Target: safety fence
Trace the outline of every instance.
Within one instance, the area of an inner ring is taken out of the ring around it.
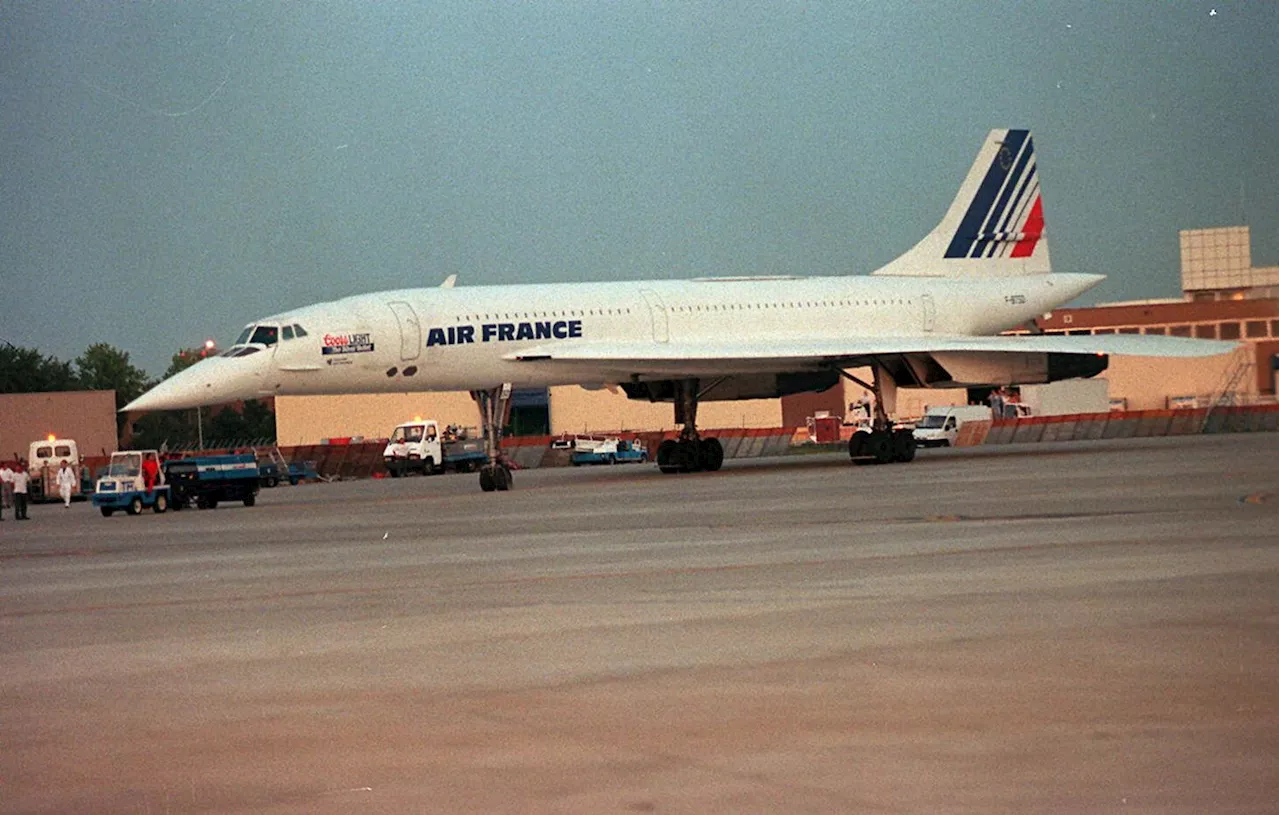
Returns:
[[[1023,417],[1014,419],[966,423],[957,435],[956,446],[970,446],[982,444],[1010,444],[1136,438],[1201,434],[1276,431],[1278,413],[1276,404],[1206,408],[1153,410]]]

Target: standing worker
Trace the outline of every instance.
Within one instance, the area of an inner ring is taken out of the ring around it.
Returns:
[[[7,462],[0,464],[0,520],[3,520],[3,508],[12,504],[11,496],[14,471],[9,467]]]
[[[154,454],[146,454],[142,463],[142,472],[146,491],[150,493],[153,491],[157,481],[159,470],[159,465],[155,458]]]
[[[29,485],[29,476],[21,461],[14,472],[12,484],[15,520],[29,520],[27,513],[27,504]]]
[[[78,479],[77,473],[68,466],[68,462],[64,459],[57,474],[57,483],[60,495],[63,499],[65,508],[70,508],[72,491]]]

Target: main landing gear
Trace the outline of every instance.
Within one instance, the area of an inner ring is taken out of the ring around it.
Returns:
[[[674,405],[676,423],[684,425],[678,439],[663,441],[658,448],[656,458],[660,471],[665,474],[705,471],[711,472],[720,470],[724,460],[723,447],[717,439],[700,437],[696,428],[696,416],[698,396],[698,379],[674,381],[675,392]]]
[[[913,461],[916,451],[916,443],[912,430],[904,428],[895,429],[884,407],[886,375],[878,365],[873,370],[873,382],[869,384],[842,370],[841,374],[874,393],[874,417],[869,428],[861,428],[851,436],[849,444],[849,455],[854,464],[861,465]]]
[[[501,452],[501,429],[507,418],[512,387],[510,383],[505,383],[501,386],[484,390],[470,391],[480,413],[488,462],[480,467],[479,480],[481,489],[486,492],[511,490],[513,486],[513,477],[510,469],[504,461]]]

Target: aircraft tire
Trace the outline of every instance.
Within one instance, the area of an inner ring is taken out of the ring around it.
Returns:
[[[492,492],[496,489],[495,474],[495,468],[491,465],[487,465],[481,468],[479,475],[479,481],[482,491],[487,492]]]
[[[876,431],[871,434],[864,448],[864,454],[872,456],[875,464],[884,464],[892,461],[894,452],[892,435],[888,432]]]
[[[905,463],[913,460],[916,452],[916,443],[913,434],[908,430],[900,430],[894,432],[893,439],[893,461]]]
[[[513,487],[513,478],[510,470],[505,465],[499,465],[495,468],[494,477],[495,486],[498,491],[510,491]]]
[[[658,448],[656,458],[660,471],[665,474],[672,474],[680,471],[680,465],[679,460],[676,454],[679,448],[679,443],[674,440],[669,439],[662,441]]]
[[[699,442],[698,453],[700,468],[705,471],[712,472],[720,470],[724,460],[724,452],[722,444],[715,438],[704,438]]]

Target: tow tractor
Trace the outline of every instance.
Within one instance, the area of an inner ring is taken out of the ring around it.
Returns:
[[[118,451],[112,454],[106,473],[97,482],[92,500],[94,506],[99,508],[104,517],[109,517],[117,510],[123,510],[130,515],[138,515],[146,508],[151,508],[157,514],[165,512],[170,504],[170,489],[159,466],[159,453],[155,450]],[[155,461],[157,470],[156,481],[151,490],[147,490],[143,474],[143,462],[149,459]]]
[[[571,463],[575,466],[581,466],[585,464],[610,464],[636,462],[642,463],[648,461],[648,450],[637,441],[613,438],[597,439],[579,437],[574,439]]]

